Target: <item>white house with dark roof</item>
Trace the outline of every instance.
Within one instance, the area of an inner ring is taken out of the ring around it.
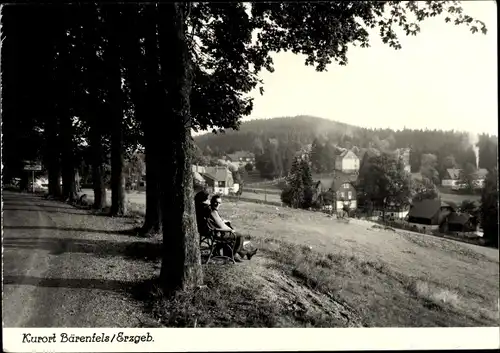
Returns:
[[[462,169],[454,168],[446,169],[446,173],[442,180],[442,186],[451,187],[457,187],[461,181],[461,177]],[[479,168],[475,174],[474,186],[480,188],[484,187],[484,182],[488,172],[485,168]]]
[[[357,155],[353,152],[349,150],[345,150],[339,154],[335,159],[335,169],[342,172],[347,173],[358,173],[360,166],[360,160]]]
[[[446,168],[446,173],[442,180],[442,186],[450,187],[455,186],[457,185],[460,179],[460,175],[461,169],[455,168],[448,168],[447,170]]]
[[[224,166],[217,166],[213,167],[204,167],[204,170],[199,173],[204,180],[206,186],[210,187],[214,193],[218,194],[227,195],[231,192],[237,192],[239,185],[234,183],[233,177],[231,172],[228,167]]]

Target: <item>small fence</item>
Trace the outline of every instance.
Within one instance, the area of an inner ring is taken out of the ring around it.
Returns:
[[[265,204],[270,205],[283,207],[284,205],[282,202],[270,201],[256,199],[252,198],[248,198],[239,196],[229,195],[225,195],[224,198],[227,199],[237,201],[250,202],[260,204]]]
[[[253,188],[243,187],[243,192],[253,193],[260,194],[268,194],[281,195],[282,191],[283,190],[275,189],[271,189]]]
[[[282,178],[271,179],[273,180],[260,181],[246,184],[249,186],[255,187],[264,186],[274,185],[278,183],[286,181],[286,177],[280,177]]]

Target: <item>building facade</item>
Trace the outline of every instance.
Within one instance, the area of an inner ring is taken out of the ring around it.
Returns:
[[[346,150],[336,157],[335,162],[335,169],[342,172],[347,173],[355,173],[359,172],[360,161],[357,155],[353,152],[349,150]]]

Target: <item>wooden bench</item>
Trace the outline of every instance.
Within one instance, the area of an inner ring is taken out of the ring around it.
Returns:
[[[203,225],[199,227],[200,239],[200,245],[201,249],[206,248],[208,252],[208,257],[206,263],[207,265],[211,259],[218,258],[229,260],[235,263],[234,256],[234,248],[236,240],[236,236],[234,232],[230,230],[226,230],[218,229],[213,227],[208,220],[208,218],[204,218]],[[231,256],[220,255],[220,251],[225,248],[231,251]],[[217,251],[219,253],[217,256]]]

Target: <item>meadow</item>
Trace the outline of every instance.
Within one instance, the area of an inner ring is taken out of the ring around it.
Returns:
[[[348,327],[352,326],[387,327],[497,326],[499,318],[498,304],[499,296],[499,254],[497,250],[422,234],[390,229],[381,229],[370,222],[352,219],[345,221],[319,213],[248,202],[225,200],[221,207],[221,216],[231,220],[236,230],[261,249],[255,258],[236,265],[209,264],[204,266],[206,289],[190,293],[180,293],[174,301],[165,301],[158,291],[147,300],[151,308],[164,326],[233,327]],[[130,207],[144,213],[144,205],[131,203]]]

